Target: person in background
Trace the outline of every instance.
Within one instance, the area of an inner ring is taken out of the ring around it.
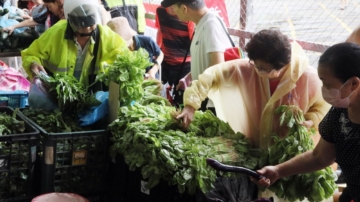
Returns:
[[[231,43],[227,36],[227,32],[224,28],[225,26],[218,14],[209,10],[206,6],[204,0],[163,0],[160,4],[164,7],[171,7],[180,20],[185,22],[190,21],[195,23],[196,27],[190,50],[191,56],[191,72],[181,80],[184,81],[197,80],[199,75],[205,71],[209,67],[224,62],[224,53],[226,49],[232,47]],[[215,114],[215,109],[211,101],[205,100],[202,106],[202,110],[210,109]],[[184,82],[180,82],[177,87],[177,89],[184,89],[185,87]]]
[[[149,54],[149,58],[153,65],[146,68],[145,79],[159,79],[158,73],[160,69],[160,65],[163,61],[164,55],[154,40],[150,37],[141,35],[137,35],[136,31],[131,28],[128,21],[125,17],[117,17],[110,20],[107,25],[116,33],[120,35],[127,43],[128,48],[132,51],[138,50],[140,48],[144,48]]]
[[[340,4],[341,2],[341,6],[340,10],[345,10],[347,8],[348,4],[348,0],[341,0]]]
[[[23,9],[25,12],[23,16],[19,16],[22,17],[24,19],[28,19],[32,17],[32,11],[36,8],[43,4],[43,1],[41,0],[32,0],[33,4],[34,4],[31,8],[30,10],[24,9]]]
[[[156,22],[155,24],[158,29],[157,36],[157,43],[163,52],[164,54],[164,59],[161,65],[162,71],[162,77],[161,79],[164,84],[168,83],[171,86],[175,86],[179,83],[179,79],[185,77],[190,71],[190,64],[191,58],[189,52],[183,67],[183,61],[188,48],[190,47],[191,39],[193,35],[194,31],[194,23],[189,21],[187,22],[180,21],[172,9],[172,7],[165,8],[161,6],[156,9]],[[173,104],[180,105],[184,103],[181,96],[178,100],[175,96],[174,101],[178,102]]]
[[[29,27],[33,26],[40,25],[44,28],[43,29],[41,33],[43,32],[56,23],[61,19],[65,19],[63,11],[63,0],[43,0],[43,4],[38,7],[39,11],[38,9],[36,13],[37,14],[33,13],[32,17],[19,23],[9,27],[3,29],[9,32],[11,35],[13,31],[18,28],[25,27]]]
[[[12,34],[14,30],[18,28],[36,26],[36,32],[43,33],[47,29],[56,23],[61,19],[65,19],[63,11],[63,0],[34,0],[35,7],[37,8],[33,8],[31,14],[32,14],[31,18],[30,18],[12,26],[3,29],[11,34]],[[100,8],[102,24],[106,24],[110,19],[110,15],[102,5]]]
[[[322,92],[323,97],[332,107],[320,124],[319,127],[321,138],[314,150],[306,152],[287,161],[281,164],[272,166],[267,166],[257,171],[260,174],[266,177],[255,183],[265,187],[269,186],[281,178],[297,174],[312,172],[322,169],[330,165],[336,161],[340,166],[345,177],[346,186],[339,198],[339,202],[360,202],[360,146],[360,66],[360,46],[353,43],[341,43],[333,46],[326,50],[319,59],[318,74],[323,83]]]
[[[194,115],[194,111],[200,107],[202,101],[208,96],[213,100],[216,108],[217,116],[224,121],[229,123],[234,131],[243,133],[251,141],[254,146],[266,151],[273,142],[271,137],[273,133],[277,134],[280,138],[287,136],[288,128],[285,126],[280,126],[278,115],[275,115],[275,110],[282,105],[296,105],[303,111],[306,119],[302,124],[308,128],[315,127],[316,130],[320,122],[330,107],[324,100],[321,95],[321,82],[317,76],[316,69],[309,66],[308,60],[302,47],[297,42],[290,42],[286,35],[275,29],[269,30],[263,30],[255,34],[247,44],[245,49],[248,54],[249,59],[240,59],[218,64],[207,69],[204,73],[199,75],[198,80],[193,81],[191,86],[186,89],[184,95],[184,108],[181,114],[177,118],[182,120],[186,127],[191,123]],[[275,197],[275,201],[281,202],[283,199],[276,198],[272,192],[266,190],[261,197]],[[319,134],[312,137],[315,145],[319,139]]]
[[[122,16],[126,18],[127,18],[128,21],[132,29],[137,31],[138,34],[143,35],[145,31],[146,24],[145,15],[145,8],[142,0],[106,0],[106,2],[110,10],[111,17],[113,18]]]

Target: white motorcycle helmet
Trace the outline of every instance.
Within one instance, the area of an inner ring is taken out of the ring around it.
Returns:
[[[64,0],[63,8],[64,10],[64,15],[74,32],[78,32],[79,29],[83,28],[90,27],[97,24],[101,24],[100,4],[99,4],[98,0]],[[90,33],[86,34],[83,34],[89,36],[92,34]]]

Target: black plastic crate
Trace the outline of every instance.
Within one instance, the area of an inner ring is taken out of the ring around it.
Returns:
[[[37,146],[39,142],[39,131],[31,125],[20,112],[16,116],[18,120],[24,121],[25,125],[25,132],[20,134],[4,135],[0,135],[0,201],[30,201],[35,195],[36,197],[37,186],[34,175],[35,173],[35,166],[37,154]],[[0,112],[12,115],[14,111],[12,108],[6,107],[0,107]]]
[[[69,192],[78,194],[91,199],[90,201],[102,201],[101,196],[106,192],[106,178],[109,160],[107,143],[108,143],[109,132],[105,129],[88,131],[61,133],[48,133],[41,127],[30,119],[27,118],[40,132],[41,137],[39,150],[40,150],[39,154],[41,161],[41,193],[58,192]]]

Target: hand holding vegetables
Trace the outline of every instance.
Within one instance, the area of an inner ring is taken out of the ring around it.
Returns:
[[[326,148],[331,147],[331,144],[321,140],[315,149],[313,142],[310,136],[315,134],[315,130],[306,128],[313,125],[312,121],[305,121],[303,113],[297,106],[287,106],[283,105],[276,109],[275,113],[280,114],[280,125],[285,125],[289,128],[289,132],[285,138],[281,139],[277,136],[274,136],[274,144],[268,148],[268,162],[263,162],[267,165],[277,165],[275,166],[267,166],[257,172],[268,179],[255,182],[262,186],[268,187],[270,191],[274,192],[278,197],[286,199],[290,201],[303,200],[306,198],[311,202],[317,202],[331,197],[336,187],[334,182],[336,176],[330,167],[326,167],[334,161],[331,156],[332,154],[328,152]]]
[[[193,107],[189,106],[185,106],[184,109],[183,109],[181,114],[176,117],[177,119],[181,119],[183,120],[183,124],[186,129],[190,124],[192,121],[194,117],[195,109]]]
[[[30,67],[30,69],[33,73],[33,76],[36,76],[40,74],[40,70],[41,71],[46,74],[47,74],[43,66],[35,62],[33,62]]]
[[[314,122],[311,120],[307,120],[309,121],[304,121],[301,123],[299,123],[303,126],[304,126],[309,129],[314,126]]]

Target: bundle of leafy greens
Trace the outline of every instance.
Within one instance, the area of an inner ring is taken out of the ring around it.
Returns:
[[[16,119],[16,115],[18,111],[18,109],[15,109],[12,115],[7,114],[6,112],[0,113],[0,134],[2,135],[6,135],[23,133],[25,130],[25,125],[24,121],[21,121]]]
[[[292,106],[283,105],[276,109],[275,113],[280,114],[280,125],[286,124],[289,129],[287,136],[280,140],[277,135],[273,136],[274,144],[268,148],[268,165],[274,165],[282,163],[298,155],[310,150],[314,149],[314,144],[310,136],[316,133],[314,129],[309,130],[301,124],[305,119],[302,110],[296,106],[290,105]],[[306,198],[311,202],[319,202],[332,196],[336,188],[336,184],[334,182],[336,179],[336,175],[330,167],[325,168],[325,169],[311,173],[296,175],[284,178],[278,180],[268,188],[272,191],[279,197],[284,198],[290,201],[303,200]]]
[[[130,170],[141,169],[142,175],[145,179],[148,179],[148,188],[154,187],[161,179],[167,181],[169,185],[177,185],[181,193],[187,189],[189,193],[194,193],[197,187],[206,192],[211,190],[216,177],[216,171],[206,164],[206,158],[214,158],[225,164],[238,165],[253,169],[258,165],[258,160],[263,153],[258,149],[254,149],[242,133],[235,133],[228,124],[215,117],[210,111],[204,112],[196,111],[194,120],[191,124],[189,128],[184,128],[181,122],[175,118],[178,114],[175,107],[171,107],[156,101],[145,101],[147,96],[144,96],[141,101],[132,106],[125,106],[120,108],[118,112],[118,119],[113,122],[110,126],[113,144],[111,148],[112,155],[119,153],[123,154],[125,161],[129,166]],[[140,104],[141,103],[147,103],[147,106]],[[144,94],[152,94],[148,92]]]
[[[101,104],[95,97],[95,96],[88,93],[87,88],[83,86],[83,84],[78,81],[74,76],[68,75],[63,75],[55,74],[54,77],[48,76],[41,73],[39,77],[48,89],[51,98],[58,106],[60,111],[68,113],[76,113],[74,114],[80,113],[84,110],[93,106],[97,106]]]
[[[115,61],[110,65],[106,68],[104,73],[97,75],[96,80],[103,82],[108,85],[112,82],[119,84],[119,98],[120,104],[124,106],[128,105],[133,101],[137,101],[141,99],[144,92],[141,85],[143,81],[146,67],[150,66],[153,63],[150,63],[148,58],[149,56],[146,50],[141,48],[136,51],[125,51],[120,55],[118,55]]]

